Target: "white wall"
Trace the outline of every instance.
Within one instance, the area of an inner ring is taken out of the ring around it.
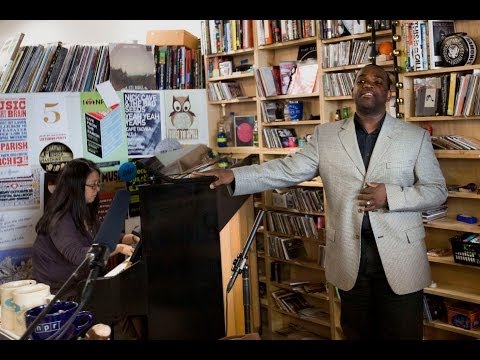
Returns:
[[[135,39],[140,43],[145,43],[147,31],[152,30],[186,30],[199,38],[201,37],[201,33],[200,20],[0,20],[0,46],[8,38],[22,31],[25,35],[22,45],[31,45],[44,44],[50,42],[62,41],[66,44],[93,44],[113,42],[130,42]]]

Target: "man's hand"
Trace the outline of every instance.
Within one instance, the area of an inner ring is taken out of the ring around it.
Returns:
[[[357,198],[359,201],[358,205],[363,212],[373,211],[374,210],[387,207],[387,197],[385,185],[386,184],[382,183],[368,182],[366,187],[361,190]]]
[[[234,179],[234,175],[232,170],[218,169],[217,170],[213,170],[201,172],[193,172],[192,175],[195,176],[210,176],[215,177],[218,179],[216,180],[210,184],[210,189],[214,189],[221,185],[227,185],[231,183]]]

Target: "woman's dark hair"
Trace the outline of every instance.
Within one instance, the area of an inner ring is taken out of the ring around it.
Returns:
[[[100,176],[100,171],[95,163],[87,159],[81,158],[77,158],[68,162],[62,170],[56,182],[55,189],[46,204],[44,214],[37,223],[35,229],[38,234],[49,234],[55,230],[59,221],[67,214],[71,215],[76,226],[83,235],[87,236],[89,232],[88,228],[92,229],[95,234],[99,226],[98,216],[99,200],[98,194],[93,202],[88,204],[85,199],[85,186],[87,177],[95,170]]]

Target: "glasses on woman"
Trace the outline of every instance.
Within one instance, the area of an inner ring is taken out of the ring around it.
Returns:
[[[89,187],[93,190],[95,190],[99,191],[101,188],[101,183],[96,182],[98,183],[89,184],[85,184],[85,186]]]

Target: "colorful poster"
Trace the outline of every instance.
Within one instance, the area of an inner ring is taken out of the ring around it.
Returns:
[[[38,93],[38,94],[27,94],[27,111],[28,115],[27,119],[29,150],[29,157],[31,165],[36,164],[40,164],[45,171],[52,172],[57,172],[69,161],[74,158],[83,157],[82,137],[78,134],[82,134],[80,116],[80,93]]]
[[[119,164],[128,161],[126,128],[125,123],[122,119],[120,106],[113,106],[108,109],[98,92],[83,92],[81,95],[81,119],[83,146],[83,156],[97,163],[102,171],[107,171],[118,170]]]
[[[176,139],[182,144],[202,144],[209,145],[208,136],[207,98],[205,89],[196,89],[192,90],[163,90],[164,97],[165,111],[164,120],[166,124],[166,137]]]
[[[0,178],[9,178],[29,176],[31,175],[28,153],[27,122],[27,117],[26,100],[25,95],[5,94],[0,95]]]
[[[102,187],[99,194],[100,204],[98,214],[100,221],[104,221],[103,220],[107,213],[115,196],[117,190],[125,189],[126,185],[125,182],[120,180],[118,176],[118,171],[114,170],[110,171],[102,171],[100,180],[102,184]]]
[[[163,109],[162,98],[160,91],[125,91],[123,94],[123,108],[127,131],[128,155],[133,158],[140,157],[153,156],[155,148],[162,138],[162,136],[165,132],[164,127],[164,123],[161,119],[161,109]]]
[[[35,226],[41,216],[42,211],[29,209],[27,210],[5,211],[0,211],[0,249],[9,249],[21,247],[32,246],[36,236],[35,230]]]
[[[43,173],[41,169],[37,166],[32,167],[32,175],[27,177],[23,177],[8,179],[0,179],[0,210],[6,210],[30,208],[39,209],[41,204],[41,177]]]
[[[132,159],[132,163],[134,163],[137,170],[135,178],[131,181],[127,183],[127,188],[130,193],[129,217],[135,217],[140,215],[140,204],[139,185],[149,184],[151,181],[150,179],[151,175],[146,167],[138,160]]]

